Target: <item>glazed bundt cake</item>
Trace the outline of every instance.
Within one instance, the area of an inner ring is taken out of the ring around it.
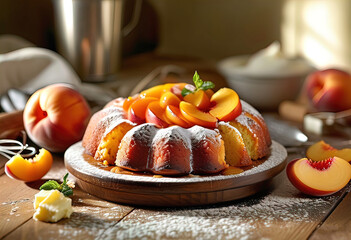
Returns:
[[[208,116],[212,112],[204,110],[203,104],[200,111],[195,107],[189,110],[180,108],[179,104],[183,99],[180,93],[185,84],[167,84],[166,90],[160,86],[155,91],[155,87],[149,92],[145,91],[140,95],[124,99],[119,98],[107,104],[105,108],[94,114],[89,123],[83,138],[82,144],[85,149],[86,153],[105,164],[114,165],[131,171],[148,172],[163,175],[210,174],[221,172],[229,166],[241,167],[252,165],[253,161],[267,156],[270,150],[271,140],[268,130],[263,118],[257,110],[247,103],[237,98],[230,99],[229,104],[237,104],[232,106],[227,106],[223,103],[211,102],[212,97],[218,93],[202,94],[200,98],[208,98],[209,105],[208,109],[218,106],[225,109],[216,109],[225,117],[215,117],[215,127],[207,127],[213,125],[213,116]],[[150,100],[156,107],[140,109],[140,104],[132,104],[142,98],[153,98],[157,100]],[[132,111],[137,112],[139,116],[148,115],[142,124],[131,121],[129,115]],[[230,96],[234,90],[224,90],[223,96]],[[187,117],[182,111],[188,111],[192,118]],[[168,100],[162,97],[163,93],[167,93]],[[171,111],[176,110],[170,115],[164,111]],[[162,99],[162,104],[158,105],[158,99]],[[203,99],[196,99],[198,103]],[[222,97],[217,95],[216,100]],[[166,108],[169,104],[173,107]],[[225,99],[217,101],[228,101]]]

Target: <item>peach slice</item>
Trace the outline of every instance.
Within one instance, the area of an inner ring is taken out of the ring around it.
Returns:
[[[128,119],[133,122],[139,124],[144,123],[145,121],[145,115],[148,104],[155,101],[160,101],[156,98],[152,97],[144,97],[146,98],[141,98],[133,102],[130,106],[128,112]]]
[[[162,108],[166,108],[168,105],[177,106],[178,108],[180,101],[180,100],[176,95],[171,92],[166,92],[164,93],[163,93],[160,99],[160,105]]]
[[[128,97],[128,98],[124,100],[122,107],[126,113],[127,111],[128,113],[129,107],[130,107],[132,103],[136,101],[137,97]]]
[[[234,119],[241,114],[242,111],[241,104],[238,94],[233,90],[228,88],[222,88],[215,93],[214,93],[210,100],[212,106],[212,104],[214,105],[210,111],[209,112],[211,115],[217,118],[222,121],[229,121]]]
[[[140,93],[140,97],[143,98],[151,97],[158,98],[158,100],[165,91],[164,86],[165,85],[159,85],[152,87],[143,91]]]
[[[170,122],[168,120],[165,116],[165,110],[161,107],[159,102],[157,101],[155,101],[148,104],[145,115],[146,119],[146,122],[150,123],[154,123],[155,125],[159,127],[164,128],[168,127]]]
[[[189,128],[193,126],[194,124],[191,123],[182,116],[181,112],[178,107],[170,105],[168,105],[165,112],[166,113],[166,117],[174,124],[180,126],[184,128]]]
[[[193,90],[195,90],[195,87],[193,85],[185,83],[178,83],[171,87],[170,91],[176,95],[179,99],[183,99],[183,98],[182,94],[181,94],[184,87],[186,86]]]
[[[337,157],[333,157],[320,161],[313,161],[306,158],[293,160],[288,165],[286,169],[287,175],[291,183],[298,189],[302,192],[309,195],[316,196],[325,196],[330,195],[338,191],[347,185],[351,177],[351,165],[343,159]]]
[[[206,93],[202,90],[198,90],[193,93],[191,93],[185,96],[184,99],[185,101],[190,103],[198,108],[198,109],[203,110],[208,110],[210,106],[210,99]]]
[[[212,96],[213,96],[214,92],[212,89],[209,89],[205,90],[206,95],[209,97],[210,100]]]
[[[180,108],[181,113],[184,117],[186,119],[190,122],[194,124],[200,125],[204,127],[215,128],[217,125],[217,120],[215,117],[208,113],[201,111],[198,109],[193,105],[187,102],[183,101],[181,101],[179,105],[179,110]]]
[[[49,171],[51,167],[53,162],[53,158],[50,152],[42,148],[36,156],[32,159],[25,159],[19,154],[12,157],[5,165],[5,171],[8,176],[12,178],[28,182],[35,181],[40,179]]]
[[[320,141],[312,145],[307,149],[306,156],[314,161],[320,161],[335,156],[343,159],[349,162],[351,161],[351,149],[347,148],[339,150],[324,142],[324,141]]]

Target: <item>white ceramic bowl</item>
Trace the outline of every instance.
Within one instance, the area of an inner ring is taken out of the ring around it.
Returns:
[[[306,71],[288,75],[284,73],[279,73],[259,75],[260,74],[254,73],[250,74],[249,72],[241,71],[243,66],[245,66],[249,58],[249,55],[242,56],[230,57],[219,62],[217,66],[219,71],[226,79],[229,86],[237,92],[240,98],[246,101],[255,107],[261,110],[275,110],[281,102],[285,100],[294,100],[299,93],[305,78],[306,78],[307,74],[311,72],[313,68],[310,66],[306,67]]]

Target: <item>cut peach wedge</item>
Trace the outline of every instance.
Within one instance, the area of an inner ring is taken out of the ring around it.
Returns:
[[[340,149],[340,150],[335,148],[328,144],[323,141],[319,141],[308,148],[306,154],[308,158],[313,160],[314,161],[320,161],[335,156],[343,159],[350,163],[351,160],[351,150],[350,148]]]
[[[187,102],[183,101],[181,101],[179,105],[179,110],[180,108],[181,113],[185,119],[194,124],[200,125],[204,127],[215,128],[217,125],[217,120],[215,117],[208,113],[202,111],[197,108],[193,105]]]
[[[191,93],[187,95],[184,97],[184,101],[188,102],[197,107],[198,109],[203,110],[208,110],[210,106],[210,99],[206,93],[202,90],[198,90],[193,93]]]
[[[53,158],[50,152],[42,148],[36,156],[32,159],[25,159],[19,154],[12,157],[5,165],[5,171],[8,176],[12,178],[28,182],[35,181],[40,179],[49,171],[51,167],[53,162]]]
[[[159,85],[152,87],[143,91],[140,93],[140,97],[143,98],[151,97],[158,98],[158,100],[165,91],[164,86],[165,85]]]
[[[350,180],[351,176],[351,165],[343,159],[337,157],[333,157],[320,161],[313,161],[306,158],[293,160],[288,165],[286,169],[287,175],[292,184],[303,193],[314,196],[325,196],[330,195],[338,191],[347,185]]]
[[[130,105],[138,98],[136,97],[128,97],[128,98],[124,100],[122,107],[126,113],[127,112],[128,112]]]
[[[129,120],[135,123],[140,124],[145,122],[145,115],[148,104],[155,101],[160,101],[156,98],[152,97],[144,97],[146,98],[141,98],[134,101],[130,106],[128,110],[128,120]]]
[[[238,95],[234,90],[227,88],[222,88],[213,94],[210,100],[212,106],[213,105],[214,105],[209,112],[211,115],[217,118],[222,121],[229,121],[234,119],[241,114],[242,110],[241,103]]]
[[[150,123],[154,123],[157,126],[161,128],[165,128],[168,127],[171,122],[165,117],[165,110],[161,107],[159,102],[157,101],[155,101],[148,104],[145,115],[146,121],[146,122]]]
[[[166,117],[174,124],[180,126],[184,128],[189,128],[193,126],[195,124],[190,123],[189,121],[185,119],[181,113],[181,112],[178,107],[170,105],[168,105],[165,112],[166,113]]]
[[[160,99],[160,106],[165,109],[168,105],[177,106],[178,108],[180,101],[180,100],[176,95],[171,92],[167,92],[163,93]]]

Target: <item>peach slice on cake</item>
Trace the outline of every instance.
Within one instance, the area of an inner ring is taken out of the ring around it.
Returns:
[[[155,101],[148,104],[145,115],[146,121],[146,122],[150,123],[154,123],[157,126],[163,128],[168,127],[170,123],[166,117],[165,116],[165,110],[161,107],[159,102],[157,101]]]
[[[162,108],[166,108],[168,105],[177,106],[178,108],[180,101],[180,100],[176,95],[171,92],[166,92],[164,93],[163,93],[160,99],[160,105]]]
[[[217,120],[215,117],[208,113],[204,112],[200,110],[190,103],[183,101],[181,101],[179,105],[179,110],[180,108],[181,113],[184,117],[186,119],[190,122],[196,125],[200,125],[204,127],[215,128],[217,125]]]
[[[138,99],[131,104],[128,110],[128,120],[129,120],[135,123],[140,124],[145,122],[145,115],[148,104],[155,101],[160,101],[156,98],[152,97],[144,97],[146,98],[142,98]]]
[[[302,192],[309,195],[316,196],[325,196],[330,195],[338,191],[347,185],[351,177],[351,165],[343,159],[337,157],[333,157],[320,161],[313,161],[307,158],[299,159],[294,160],[289,163],[286,169],[287,175],[291,183],[298,189]]]
[[[204,90],[198,90],[194,92],[189,94],[184,97],[184,101],[188,102],[195,106],[199,109],[201,110],[205,110],[209,109],[210,105],[210,99]]]
[[[181,113],[181,112],[178,107],[170,105],[168,105],[165,112],[167,118],[174,124],[180,126],[184,128],[189,128],[193,126],[195,124],[190,123],[189,121],[185,119]]]
[[[227,88],[222,88],[213,94],[210,100],[212,106],[213,105],[214,105],[209,112],[211,115],[217,118],[222,121],[229,121],[234,119],[241,114],[242,110],[241,103],[238,95],[234,90]]]
[[[306,154],[308,158],[313,160],[314,161],[320,161],[335,156],[343,159],[350,163],[351,160],[351,149],[349,148],[342,149],[340,150],[335,148],[328,144],[323,141],[319,141],[308,148]]]

